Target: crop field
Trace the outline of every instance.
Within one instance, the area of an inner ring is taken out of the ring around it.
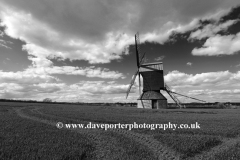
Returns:
[[[7,102],[0,102],[0,159],[6,160],[51,159],[67,160],[70,159],[95,160],[150,160],[173,159],[177,160],[186,159],[221,160],[240,160],[240,109],[170,109],[152,110],[123,107],[109,106],[94,106],[63,104],[25,103]],[[60,129],[55,125],[59,122],[66,124],[93,124],[135,124],[170,124],[199,124],[200,128],[178,128],[174,129],[170,128],[165,129],[157,127],[154,131],[149,128],[119,129],[109,129],[105,130],[100,128],[85,129],[80,127],[76,128],[70,128],[64,127]]]

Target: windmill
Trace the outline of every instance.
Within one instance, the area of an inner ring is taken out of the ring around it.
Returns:
[[[143,55],[140,51],[139,45],[140,43],[139,34],[138,32],[135,36],[135,46],[136,54],[137,66],[137,70],[134,75],[129,85],[127,92],[126,98],[127,98],[131,89],[134,84],[136,78],[138,75],[139,85],[139,95],[140,95],[138,99],[138,108],[150,108],[152,109],[167,108],[167,98],[162,95],[161,91],[166,91],[176,104],[179,108],[183,108],[180,101],[175,94],[196,100],[203,101],[198,99],[190,97],[171,91],[170,87],[165,83],[164,82],[163,62],[145,63],[145,52]],[[141,93],[141,84],[140,77],[144,78],[143,79],[143,89]]]

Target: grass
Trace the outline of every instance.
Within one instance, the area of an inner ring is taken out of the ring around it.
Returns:
[[[232,146],[229,148],[225,150],[218,153],[212,157],[213,160],[217,160],[215,159],[220,160],[239,160],[240,158],[240,143],[235,144],[237,145]]]
[[[92,153],[94,150],[94,145],[88,141],[85,137],[75,133],[64,130],[60,131],[56,128],[36,122],[23,119],[17,116],[12,112],[5,107],[4,108],[4,113],[1,106],[0,117],[0,125],[1,129],[0,132],[0,159],[63,159],[93,159],[94,157]]]
[[[200,124],[201,129],[176,129],[175,131],[170,129],[165,130],[159,129],[154,130],[146,129],[136,129],[131,132],[151,136],[157,141],[166,146],[180,155],[181,159],[187,159],[208,151],[212,148],[222,144],[226,139],[232,139],[238,137],[240,132],[240,126],[239,122],[240,118],[240,109],[173,109],[151,110],[119,107],[103,106],[88,106],[49,104],[20,103],[2,102],[0,105],[0,159],[37,159],[41,157],[41,159],[104,159],[109,159],[122,157],[122,159],[154,159],[150,150],[140,143],[128,137],[108,131],[96,133],[96,138],[104,139],[100,142],[96,141],[89,136],[96,131],[89,131],[89,134],[84,134],[64,129],[60,130],[55,127],[20,117],[14,112],[14,108],[27,107],[22,110],[27,115],[54,122],[73,123],[97,122],[98,123],[139,123],[158,124],[162,123],[191,124],[197,122]],[[239,159],[239,152],[240,145],[238,144],[212,155],[212,159],[227,159],[231,158]],[[37,106],[41,108],[36,113],[30,109]]]
[[[153,137],[157,138],[156,139],[177,151],[182,154],[181,158],[184,158],[191,157],[203,151],[208,150],[213,147],[218,145],[221,144],[221,139],[218,137],[212,136],[198,135],[172,134],[159,134]]]

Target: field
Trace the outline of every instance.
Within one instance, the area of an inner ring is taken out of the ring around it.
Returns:
[[[217,160],[240,159],[240,109],[172,109],[150,110],[123,107],[103,106],[66,105],[56,104],[32,103],[0,102],[0,159],[6,160],[11,159],[45,159],[63,159],[110,160],[139,160],[143,159],[148,160],[167,159],[202,159]],[[145,123],[150,124],[167,124],[170,122],[173,124],[200,124],[200,128],[192,129],[185,129],[177,128],[176,130],[170,129],[164,130],[160,128],[155,130],[138,128],[130,130],[126,129],[94,129],[68,128],[64,127],[60,129],[56,127],[57,122],[61,122],[64,124],[87,124],[91,122],[94,124],[130,124],[134,123],[141,124]]]

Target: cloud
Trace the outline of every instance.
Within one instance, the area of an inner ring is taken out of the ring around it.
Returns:
[[[160,61],[164,59],[165,58],[164,54],[163,56],[160,56],[154,59],[156,61]]]
[[[224,36],[218,35],[218,34],[207,39],[202,48],[195,48],[192,50],[192,54],[198,56],[210,56],[227,55],[231,55],[236,54],[239,50],[240,52],[240,33],[239,33],[235,35],[230,35]]]
[[[99,94],[118,94],[122,93],[126,94],[126,93],[128,86],[129,85],[122,85],[114,83],[110,84],[103,81],[82,81],[78,83],[70,86],[70,88],[76,88],[74,89],[85,91],[90,93]]]
[[[11,43],[11,42],[0,39],[0,46],[4,47],[8,49],[10,49],[12,48],[7,45],[9,43]]]
[[[14,38],[19,38],[22,40],[27,42],[27,44],[23,46],[23,49],[27,51],[31,55],[38,57],[58,58],[62,59],[79,60],[85,60],[90,62],[88,63],[108,63],[112,60],[121,58],[120,55],[124,54],[128,54],[127,46],[131,43],[133,43],[134,39],[126,34],[118,32],[117,33],[109,32],[105,35],[105,40],[92,43],[90,40],[90,42],[86,41],[84,37],[78,37],[71,35],[65,35],[63,31],[63,33],[52,28],[48,25],[43,22],[39,21],[32,16],[32,14],[28,14],[24,12],[16,12],[12,10],[8,10],[1,13],[3,21],[2,24],[8,27],[6,29],[6,34]]]
[[[88,98],[90,100],[95,101],[94,96],[101,94],[115,94],[126,93],[128,85],[118,84],[114,81],[110,81],[109,83],[102,81],[82,81],[76,84],[68,85],[62,82],[58,79],[50,75],[53,74],[60,74],[79,75],[83,75],[89,77],[94,77],[116,79],[120,77],[123,78],[121,73],[112,72],[107,69],[95,68],[94,66],[83,69],[80,69],[76,67],[67,66],[63,67],[57,67],[56,66],[47,68],[45,67],[35,69],[29,68],[24,71],[20,72],[6,72],[0,71],[1,76],[0,77],[0,98],[11,98],[30,99],[41,100],[45,98],[46,94],[55,100],[60,101],[66,100],[70,101],[74,99],[66,99],[67,96],[75,97],[75,102],[82,97]],[[73,95],[79,95],[79,98]]]
[[[169,72],[164,78],[166,82],[167,84],[168,82],[171,86],[178,87],[191,87],[198,86],[196,87],[211,86],[225,86],[229,85],[233,86],[240,82],[240,71],[236,73],[232,73],[228,71],[212,72],[198,74],[192,75],[194,74],[188,74],[177,71],[171,71],[173,72]]]
[[[51,98],[56,101],[78,101],[93,102],[98,100],[105,101],[106,98],[100,99],[105,96],[108,98],[114,96],[111,94],[122,94],[126,92],[128,85],[119,84],[115,81],[103,82],[105,81],[81,81],[78,83],[70,85],[65,84],[60,80],[50,75],[53,74],[58,74],[79,75],[83,75],[89,77],[94,77],[116,79],[120,76],[123,78],[121,73],[117,73],[113,71],[109,71],[108,69],[95,68],[94,66],[86,68],[81,68],[69,66],[62,67],[52,66],[47,66],[49,67],[28,68],[24,71],[12,72],[6,72],[0,71],[0,98],[17,99],[28,99],[41,100],[47,97]],[[107,97],[106,95],[110,95]]]
[[[5,33],[4,32],[4,27],[1,27],[1,20],[0,18],[0,25],[1,29],[0,27],[0,37],[3,37],[1,38],[0,38],[0,47],[3,47],[8,49],[12,49],[13,48],[9,47],[9,44],[14,44],[10,41],[7,41],[3,39],[2,38],[4,38]]]
[[[4,32],[0,30],[0,37],[3,37],[4,33]]]
[[[209,16],[218,17],[230,9],[229,8],[239,3],[238,0],[213,0],[209,2],[193,0],[191,1],[185,0],[180,2],[172,0],[154,0],[150,2],[133,0],[112,1],[108,0],[81,0],[83,1],[70,0],[66,1],[62,0],[41,1],[37,0],[1,0],[1,11],[0,16],[2,20],[2,25],[6,25],[6,33],[13,38],[19,38],[28,43],[23,47],[31,55],[38,57],[67,59],[74,60],[85,60],[91,63],[108,63],[116,59],[121,59],[121,55],[128,54],[128,46],[134,43],[133,35],[140,30],[142,42],[148,41],[152,42],[163,43],[168,40],[169,36],[174,32],[185,32],[194,28],[198,25],[198,18]]]
[[[240,90],[238,89],[228,90],[230,89],[220,90],[212,90],[206,89],[204,90],[193,90],[189,91],[189,94],[196,95],[227,95],[238,94],[236,95],[240,94]]]
[[[99,67],[97,68],[93,66],[83,68],[83,67],[64,66],[58,67],[60,66],[51,66],[47,67],[46,66],[42,67],[28,67],[30,68],[26,69],[26,72],[31,73],[39,74],[39,75],[43,74],[47,75],[56,74],[75,75],[80,75],[88,77],[95,77],[107,79],[117,79],[119,78],[124,79],[125,77],[123,74],[116,71],[110,71],[109,69],[105,68],[101,68]]]
[[[88,77],[95,77],[108,79],[116,79],[120,78],[123,79],[126,77],[121,73],[120,73],[117,71],[111,71],[107,68],[96,67],[94,66],[84,67],[64,66],[54,66],[52,62],[48,59],[44,57],[37,57],[29,56],[28,59],[32,61],[32,66],[29,66],[24,72],[37,74],[40,75],[62,74],[69,75],[80,75]]]
[[[192,63],[191,62],[187,62],[187,64],[185,65],[192,66]]]
[[[114,102],[114,100],[109,100],[114,97],[119,95],[126,94],[127,89],[128,85],[120,84],[116,83],[115,81],[111,81],[110,83],[102,81],[81,81],[78,83],[70,85],[63,83],[27,83],[29,84],[18,82],[20,81],[16,81],[9,83],[0,83],[0,98],[27,99],[42,100],[47,97],[52,99],[55,101],[74,101],[95,102],[97,101],[106,102],[106,100]],[[121,100],[125,101],[125,98]]]
[[[199,29],[191,33],[189,37],[189,40],[193,40],[196,39],[201,40],[201,39],[214,36],[217,33],[221,31],[225,31],[231,26],[234,24],[235,24],[240,20],[230,20],[220,24],[217,22],[216,22],[213,24],[209,24],[205,26],[201,29]]]
[[[206,39],[206,40],[202,47],[198,48],[194,48],[191,53],[196,56],[211,56],[228,55],[232,55],[238,53],[240,50],[240,48],[238,44],[240,42],[239,37],[240,37],[240,33],[238,33],[234,35],[229,33],[228,30],[230,27],[236,24],[240,21],[238,13],[239,13],[240,6],[233,8],[227,13],[222,14],[221,16],[216,19],[206,19],[206,21],[202,21],[202,25],[195,29],[191,33],[188,39],[190,41],[198,40],[202,40]]]
[[[60,80],[52,76],[44,74],[37,74],[25,72],[24,71],[22,72],[4,72],[0,70],[0,82],[5,83],[5,82],[12,83],[27,84],[44,83],[56,82]]]
[[[9,99],[13,99],[17,98],[24,99],[24,98],[29,99],[40,99],[43,97],[40,95],[44,95],[48,94],[49,95],[53,93],[57,93],[58,91],[62,90],[65,85],[66,84],[56,83],[48,83],[30,84],[17,83],[17,82],[15,83],[4,83],[0,84],[0,90],[1,88],[0,97],[2,98]]]

